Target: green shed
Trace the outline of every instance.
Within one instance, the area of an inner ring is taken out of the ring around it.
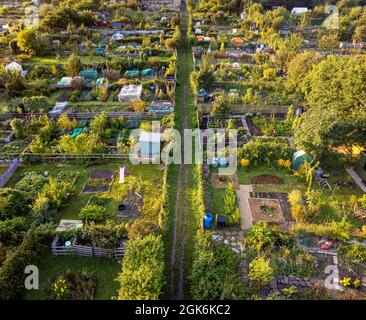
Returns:
[[[154,77],[155,75],[155,73],[153,69],[146,69],[142,71],[142,75],[145,77]]]
[[[139,77],[140,75],[140,71],[138,70],[127,70],[124,74],[124,76],[130,78]]]
[[[354,166],[354,170],[359,176],[362,180],[366,181],[366,149],[365,151],[361,153],[361,156],[359,161],[355,167]]]
[[[80,71],[79,75],[85,79],[90,80],[96,80],[98,77],[98,72],[96,70],[90,69],[87,69]]]
[[[294,153],[292,159],[292,169],[297,170],[306,162],[310,163],[313,160],[311,156],[304,151],[303,150],[299,150]]]
[[[104,85],[106,81],[106,78],[102,77],[103,78],[98,78],[96,82],[96,86],[99,87]]]

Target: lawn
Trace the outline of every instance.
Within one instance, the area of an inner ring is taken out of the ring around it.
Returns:
[[[121,265],[117,260],[97,258],[75,257],[60,257],[52,256],[48,250],[44,252],[38,265],[40,282],[40,289],[36,290],[26,291],[23,298],[27,300],[36,300],[47,299],[46,289],[50,279],[57,277],[68,270],[94,272],[97,277],[97,286],[95,296],[95,300],[110,300],[116,293],[119,287],[118,282],[114,280],[118,277],[118,273],[121,272]]]
[[[60,57],[54,56],[48,56],[44,57],[33,57],[26,62],[28,64],[63,64],[67,62],[68,56],[58,56]],[[83,64],[85,64],[102,63],[106,61],[106,58],[101,56],[80,56],[80,58]]]
[[[85,206],[92,194],[90,193],[81,193],[92,171],[97,169],[108,170],[112,170],[117,173],[111,187],[111,191],[104,193],[96,193],[95,195],[106,197],[108,197],[110,200],[106,206],[107,214],[108,218],[113,218],[117,212],[117,208],[121,201],[123,196],[126,192],[124,185],[119,185],[119,174],[118,176],[119,165],[107,165],[87,167],[62,164],[57,165],[51,164],[44,164],[40,165],[24,166],[17,170],[7,184],[8,187],[14,187],[17,182],[26,174],[24,173],[31,171],[43,174],[48,171],[49,176],[56,177],[62,171],[78,173],[78,178],[75,183],[75,186],[77,191],[61,209],[60,217],[63,219],[79,219],[79,215],[81,208]],[[132,176],[151,182],[155,185],[161,185],[163,174],[158,165],[144,165],[120,164],[120,166],[126,166],[128,173]],[[126,183],[128,178],[126,177]]]
[[[211,205],[212,213],[215,214],[223,214],[224,212],[224,197],[226,189],[224,188],[212,188],[212,200]]]

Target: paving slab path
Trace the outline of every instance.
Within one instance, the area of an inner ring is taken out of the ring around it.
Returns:
[[[253,186],[251,185],[239,185],[239,189],[237,191],[239,208],[241,216],[241,229],[244,231],[248,230],[253,224],[252,225],[252,220],[249,205],[248,200],[250,197],[250,192],[253,192]]]

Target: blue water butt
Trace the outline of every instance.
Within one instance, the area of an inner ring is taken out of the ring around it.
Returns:
[[[210,229],[212,227],[212,223],[213,217],[211,213],[206,213],[203,220],[203,225],[205,229]]]
[[[219,161],[219,166],[220,168],[224,168],[227,167],[228,163],[227,159],[225,158],[220,158]]]

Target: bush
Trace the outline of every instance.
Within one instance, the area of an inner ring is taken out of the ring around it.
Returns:
[[[24,232],[28,229],[29,225],[24,217],[15,217],[15,218],[3,221],[0,221],[0,240],[1,242],[16,241],[23,237],[23,232]]]
[[[43,175],[35,173],[36,172],[28,172],[23,178],[23,179],[16,184],[16,189],[21,190],[19,191],[27,192],[33,194],[37,194],[43,187],[47,180]]]
[[[224,208],[225,214],[227,218],[228,223],[238,225],[240,224],[240,214],[238,206],[238,202],[236,193],[234,185],[230,182],[227,186],[225,195],[224,196]]]
[[[93,221],[98,222],[104,220],[105,218],[106,209],[104,207],[97,205],[88,205],[81,209],[81,212],[79,216],[82,219],[86,221]]]
[[[10,300],[19,298],[24,290],[24,281],[25,277],[24,270],[27,265],[33,265],[37,263],[37,256],[41,249],[39,241],[39,237],[35,230],[31,229],[26,236],[22,244],[17,249],[4,263],[0,269],[0,300]]]
[[[118,295],[118,300],[156,300],[160,297],[164,283],[164,258],[165,260],[162,238],[150,235],[142,239],[129,240],[127,243],[125,254],[122,264],[122,273],[119,275],[120,287]]]
[[[247,236],[245,240],[245,244],[248,246],[253,247],[258,251],[263,250],[261,249],[269,248],[273,246],[276,240],[276,235],[273,229],[272,229],[264,222],[259,222],[250,228],[248,232]]]
[[[4,220],[10,218],[18,216],[23,216],[29,213],[29,206],[30,202],[29,199],[24,192],[14,189],[8,188],[0,189],[0,220]]]
[[[257,286],[267,286],[274,277],[273,276],[273,270],[270,265],[270,261],[264,258],[265,257],[258,256],[250,263],[249,267],[249,271],[248,278]]]
[[[212,242],[210,233],[198,232],[196,239],[194,254],[194,259],[190,278],[191,284],[191,295],[193,299],[205,300],[222,299],[238,299],[243,297],[243,290],[240,278],[240,257],[229,248],[221,245],[216,245]]]
[[[93,300],[96,288],[96,278],[94,274],[89,272],[83,271],[75,271],[67,270],[66,273],[58,277],[52,282],[47,291],[50,300]]]
[[[129,228],[128,233],[128,237],[130,240],[134,240],[139,238],[143,238],[151,234],[155,236],[157,236],[160,234],[160,230],[158,225],[154,222],[145,220],[146,219],[137,219]]]

